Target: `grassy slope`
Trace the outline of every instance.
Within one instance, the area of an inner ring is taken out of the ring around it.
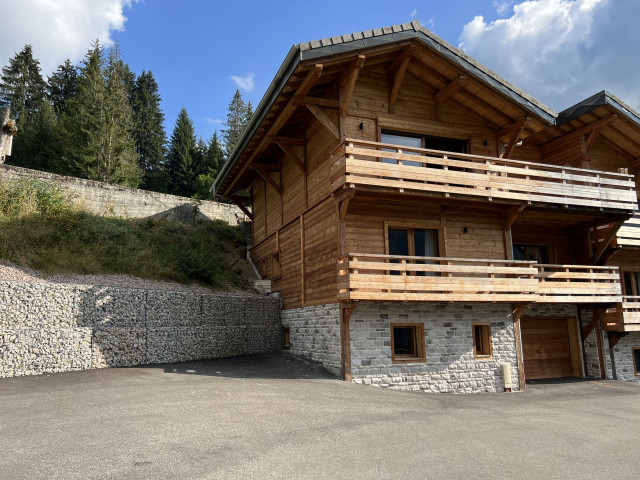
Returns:
[[[247,240],[240,230],[221,221],[207,221],[194,224],[185,224],[163,220],[130,220],[95,216],[74,206],[73,201],[52,184],[31,180],[25,181],[0,183],[0,258],[50,274],[66,272],[83,273],[125,273],[145,278],[171,280],[185,283],[194,281],[219,288],[231,287],[247,289],[247,283],[229,266],[229,258],[237,257]]]

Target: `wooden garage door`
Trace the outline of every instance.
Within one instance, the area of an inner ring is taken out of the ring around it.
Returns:
[[[521,329],[525,374],[528,379],[552,378],[578,376],[580,375],[579,360],[579,355],[576,351],[576,336],[574,319],[560,318],[522,318]]]

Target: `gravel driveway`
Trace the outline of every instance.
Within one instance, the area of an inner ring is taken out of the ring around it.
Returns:
[[[0,380],[0,477],[4,479],[125,479],[368,478],[564,478],[639,478],[640,385],[608,381],[580,381],[534,385],[526,393],[459,395],[410,393],[384,390],[341,382],[311,364],[285,353],[202,362],[77,372]]]

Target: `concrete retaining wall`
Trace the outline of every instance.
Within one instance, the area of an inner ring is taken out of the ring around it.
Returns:
[[[95,181],[65,176],[8,165],[0,165],[0,179],[7,181],[25,178],[36,178],[57,183],[63,189],[80,200],[88,211],[98,215],[129,218],[141,218],[156,217],[179,221],[191,221],[196,218],[203,218],[223,220],[232,225],[236,225],[247,220],[241,210],[235,205],[221,203],[210,201],[199,201],[189,198],[130,188],[122,186]]]
[[[100,286],[0,281],[0,377],[7,377],[117,366],[188,361],[266,352],[281,350],[280,300],[268,297],[193,293]]]

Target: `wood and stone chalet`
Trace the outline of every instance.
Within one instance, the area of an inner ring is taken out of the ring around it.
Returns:
[[[525,388],[527,378],[589,377],[637,380],[640,373],[640,218],[637,211],[636,168],[640,166],[640,116],[614,96],[604,91],[558,114],[414,22],[296,45],[289,52],[239,143],[215,182],[215,192],[238,203],[252,219],[251,259],[282,299],[284,333],[292,351],[323,364],[347,380],[402,389],[453,392],[500,391]]]

